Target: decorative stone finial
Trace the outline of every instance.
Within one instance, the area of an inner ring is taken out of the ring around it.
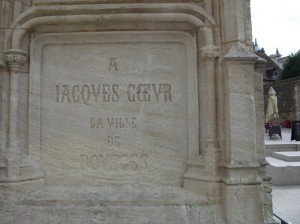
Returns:
[[[27,60],[27,54],[25,51],[18,49],[11,49],[4,52],[5,54],[4,59],[5,61],[9,66],[12,72],[13,71],[19,71],[20,69],[24,64]]]

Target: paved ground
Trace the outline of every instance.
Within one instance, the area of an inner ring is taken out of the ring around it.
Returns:
[[[300,186],[296,185],[290,186],[273,186],[273,207],[274,213],[284,218],[284,220],[293,224],[300,224]],[[271,141],[267,133],[265,136],[265,145],[278,144],[295,144],[295,143],[299,144],[300,142],[291,141],[291,129],[282,128],[282,141],[279,136],[272,136]]]
[[[273,212],[277,215],[278,215],[282,218],[287,222],[289,222],[293,224],[300,224],[300,186],[295,185],[297,186],[273,186]]]

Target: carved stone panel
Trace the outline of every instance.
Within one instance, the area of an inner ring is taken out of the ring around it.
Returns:
[[[38,36],[33,43],[30,78],[30,135],[31,151],[40,151],[42,163],[46,179],[46,185],[87,185],[92,186],[106,183],[124,184],[128,183],[182,186],[183,176],[186,169],[186,163],[190,151],[194,151],[198,148],[197,95],[197,82],[195,48],[195,40],[189,35],[182,32],[155,32],[139,33],[126,33],[76,34],[51,34]]]

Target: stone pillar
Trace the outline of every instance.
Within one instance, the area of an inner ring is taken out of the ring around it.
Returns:
[[[216,203],[219,199],[219,184],[218,167],[219,159],[218,157],[216,129],[217,123],[216,107],[217,103],[216,94],[216,60],[219,55],[219,49],[217,46],[209,45],[200,49],[198,56],[198,61],[199,67],[204,66],[200,69],[206,77],[206,101],[205,116],[205,126],[201,121],[199,124],[199,129],[206,127],[205,134],[207,138],[205,144],[205,148],[201,148],[198,156],[189,157],[188,170],[185,175],[184,182],[184,187],[189,190],[193,191],[206,196],[211,202]]]
[[[256,127],[256,107],[254,89],[254,78],[255,74],[254,65],[257,60],[257,56],[253,53],[252,46],[250,0],[224,0],[221,4],[221,34],[223,54],[222,69],[224,84],[224,102],[225,100],[224,123],[225,143],[223,152],[222,173],[223,185],[222,190],[224,214],[227,223],[264,223],[263,204],[263,195],[262,180],[257,173],[260,166],[257,157],[257,149],[256,142],[257,138]]]
[[[27,60],[27,53],[19,49],[11,49],[7,51],[6,50],[4,59],[10,70],[9,112],[8,121],[8,146],[3,156],[4,164],[1,168],[0,177],[0,186],[7,184],[18,183],[18,190],[24,190],[24,186],[20,186],[22,181],[26,181],[26,182],[40,179],[42,176],[39,162],[34,159],[29,155],[26,141],[24,141],[24,135],[21,134],[22,130],[28,130],[27,113],[21,103],[27,104],[23,102],[22,94],[24,94],[21,90],[24,86],[28,85],[28,82],[24,83],[25,79],[21,79],[21,75],[27,75],[27,73],[21,73],[20,70]],[[38,183],[35,187],[39,186]]]
[[[257,133],[256,138],[256,148],[257,160],[260,166],[258,170],[258,175],[263,181],[263,186],[262,184],[263,189],[264,207],[264,218],[266,224],[271,224],[276,223],[273,218],[272,197],[272,193],[271,195],[272,189],[271,178],[266,172],[266,167],[268,163],[265,158],[266,156],[265,152],[264,137],[264,111],[263,76],[266,60],[259,58],[255,64],[255,71],[254,84],[255,90],[254,94],[256,109],[256,129]]]
[[[8,149],[6,153],[7,155],[7,168],[6,177],[10,180],[19,179],[20,169],[19,171],[22,155],[24,153],[21,149],[19,134],[20,127],[18,122],[20,110],[19,87],[20,83],[19,82],[19,74],[20,68],[24,65],[27,60],[27,55],[24,51],[17,49],[12,49],[5,52],[5,61],[8,65],[10,69],[10,92],[9,115],[9,124],[8,145]]]
[[[201,49],[201,59],[205,64],[205,71],[207,78],[207,111],[207,141],[206,145],[207,147],[204,151],[204,155],[205,167],[206,173],[211,176],[211,175],[216,176],[216,169],[218,160],[217,156],[217,152],[216,148],[217,146],[216,142],[217,142],[216,130],[217,122],[216,107],[217,103],[216,94],[216,72],[215,68],[216,64],[216,59],[219,55],[219,48],[215,46],[206,46]]]
[[[223,175],[223,202],[225,217],[228,223],[264,223],[262,197],[263,197],[262,182],[258,175],[259,162],[257,162],[256,147],[256,115],[254,95],[254,64],[257,59],[255,55],[245,49],[233,47],[224,57],[224,63],[225,105],[225,112],[226,154],[222,169]]]

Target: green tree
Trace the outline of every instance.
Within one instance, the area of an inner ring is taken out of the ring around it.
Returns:
[[[280,79],[283,80],[283,79],[287,79],[300,76],[300,49],[298,52],[290,54],[285,62],[283,66],[283,69],[280,75]]]

